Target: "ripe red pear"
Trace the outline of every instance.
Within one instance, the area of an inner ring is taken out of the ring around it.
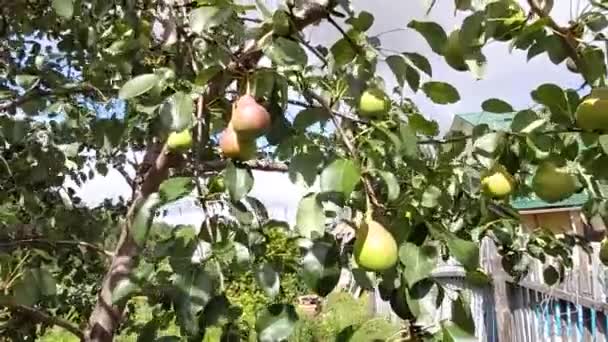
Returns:
[[[219,145],[223,155],[228,158],[236,159],[244,161],[253,159],[256,153],[256,144],[254,140],[244,139],[239,136],[239,134],[234,131],[230,123],[227,128],[222,132],[219,141]]]
[[[231,121],[234,131],[238,133],[241,137],[250,139],[259,137],[265,133],[269,128],[271,124],[271,117],[267,110],[257,102],[253,96],[246,94],[241,97],[237,100],[233,109]]]

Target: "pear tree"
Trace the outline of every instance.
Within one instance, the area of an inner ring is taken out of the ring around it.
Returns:
[[[482,239],[492,239],[504,257],[514,261],[502,265],[515,280],[526,274],[525,260],[551,257],[565,268],[571,267],[573,246],[586,243],[567,235],[555,236],[544,231],[523,231],[510,199],[534,195],[551,203],[581,192],[587,193],[586,215],[606,217],[608,150],[608,124],[605,46],[608,8],[604,1],[590,1],[566,23],[555,18],[552,1],[529,0],[433,1],[427,11],[449,11],[462,19],[454,31],[426,17],[395,24],[422,37],[439,62],[475,78],[483,78],[484,66],[494,63],[484,55],[488,44],[502,44],[531,58],[544,58],[580,80],[580,89],[545,82],[530,90],[530,108],[515,108],[497,95],[480,103],[479,109],[497,116],[516,113],[509,129],[497,129],[481,123],[470,131],[440,135],[439,125],[411,99],[422,93],[438,106],[460,102],[462,90],[442,79],[427,54],[385,46],[373,27],[377,16],[346,0],[284,0],[275,9],[264,6],[264,1],[192,0],[14,0],[3,2],[0,24],[0,228],[0,336],[19,341],[37,340],[55,326],[83,341],[111,341],[125,332],[136,332],[140,341],[203,340],[212,327],[223,331],[222,340],[232,340],[235,331],[261,341],[288,341],[299,321],[293,302],[282,300],[285,256],[269,249],[265,228],[281,229],[302,249],[298,264],[302,284],[322,297],[336,288],[342,268],[352,270],[356,281],[375,285],[420,341],[449,341],[474,334],[473,324],[465,319],[433,321],[437,294],[451,295],[431,275],[439,261],[454,258],[477,284],[490,280],[480,267],[479,249]],[[274,220],[257,220],[252,207],[253,170],[279,171],[308,190],[298,204],[295,227]],[[225,293],[235,274],[252,274],[270,303],[258,311],[255,325],[242,329],[242,311]],[[76,189],[108,174],[121,175],[129,195],[91,205]],[[207,216],[191,226],[169,227],[153,223],[171,205],[189,196]],[[306,31],[320,26],[337,34],[328,44],[309,40]],[[143,299],[154,311],[146,323],[133,314],[133,301]],[[158,333],[173,321],[180,328],[168,337]],[[212,213],[213,202],[225,204],[230,215]],[[350,235],[336,233],[338,225],[354,232]],[[608,260],[608,246],[602,246],[602,260]],[[525,235],[524,244],[512,237]]]

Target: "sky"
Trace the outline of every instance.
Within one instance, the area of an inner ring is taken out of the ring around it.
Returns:
[[[451,105],[435,105],[421,92],[414,94],[408,89],[405,94],[413,99],[423,113],[427,116],[438,121],[443,132],[448,128],[455,113],[475,112],[481,110],[481,103],[488,98],[497,97],[509,102],[516,110],[527,108],[533,104],[529,93],[542,83],[552,82],[566,88],[578,88],[582,83],[579,75],[568,72],[564,66],[555,66],[543,54],[527,62],[525,52],[515,51],[510,54],[507,43],[496,42],[484,47],[483,51],[488,61],[485,75],[482,80],[476,80],[469,72],[458,72],[450,68],[441,57],[433,53],[421,35],[412,30],[404,30],[380,36],[382,46],[402,52],[417,52],[427,56],[433,68],[433,80],[448,82],[454,85],[460,91],[461,101]],[[448,33],[452,30],[463,20],[463,15],[454,16],[453,0],[440,0],[428,17],[426,14],[425,0],[353,0],[353,6],[358,10],[365,10],[375,14],[376,20],[369,33],[371,35],[399,28],[405,28],[412,19],[424,21],[432,20],[441,24]],[[294,222],[298,202],[308,190],[291,183],[286,174],[257,172],[253,173],[256,180],[251,195],[257,198],[267,206],[275,218]],[[111,170],[106,177],[100,175],[80,189],[79,194],[89,205],[94,205],[106,198],[121,195],[127,198],[130,192],[126,183],[117,171]],[[308,30],[307,35],[314,45],[334,42],[340,34],[331,26],[323,24]],[[559,24],[565,24],[570,18],[570,2],[576,10],[578,0],[558,0],[551,14]],[[395,84],[392,74],[386,65],[380,65],[379,71],[384,80],[391,86]],[[200,217],[200,213],[189,213],[173,222]],[[277,3],[277,0],[268,0],[268,4]],[[527,5],[522,0],[522,6],[527,9]]]

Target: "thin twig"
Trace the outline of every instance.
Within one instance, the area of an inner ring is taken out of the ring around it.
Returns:
[[[362,124],[369,125],[369,121],[358,118],[347,114],[341,113],[337,111],[333,111],[333,114],[342,118],[355,122]],[[308,103],[303,101],[295,100],[288,100],[288,103],[291,104],[299,106],[305,108],[323,108],[316,106],[312,106]]]
[[[348,137],[342,127],[330,105],[325,101],[322,97],[315,93],[306,89],[304,91],[308,96],[312,98],[320,104],[328,113],[340,137],[347,149],[349,153],[355,160],[359,160],[358,154],[356,148],[353,143]],[[364,174],[362,178],[362,182],[365,188],[365,190],[371,201],[373,205],[379,208],[386,208],[378,199],[376,195],[371,182],[368,175]]]
[[[82,331],[78,327],[78,326],[67,320],[57,317],[51,316],[47,313],[41,310],[27,306],[23,305],[17,304],[11,301],[1,301],[0,305],[5,307],[12,311],[19,311],[28,316],[39,322],[41,322],[51,326],[57,326],[62,328],[66,330],[79,338],[80,340],[84,340],[84,335]]]
[[[577,51],[577,45],[576,39],[573,38],[568,28],[558,25],[553,18],[543,11],[534,0],[527,0],[529,6],[532,12],[540,18],[547,20],[547,23],[550,28],[554,30],[557,34],[563,41],[567,47],[568,53],[580,70],[582,70],[582,62]]]
[[[328,22],[338,30],[358,54],[363,55],[363,51],[361,47],[353,40],[352,39],[341,27],[332,17],[328,15],[327,18]]]
[[[307,41],[301,37],[300,37],[299,41],[310,51],[323,63],[322,68],[327,67],[328,63],[327,59],[314,47]]]
[[[38,239],[24,239],[22,240],[17,240],[5,242],[0,242],[0,248],[14,247],[14,246],[30,244],[45,244],[53,246],[56,245],[65,245],[80,246],[99,253],[109,257],[111,257],[115,254],[110,251],[105,250],[102,248],[94,244],[88,242],[71,240],[60,240]]]

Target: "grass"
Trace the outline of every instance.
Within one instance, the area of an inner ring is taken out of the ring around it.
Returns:
[[[306,318],[303,314],[288,342],[315,342],[334,341],[340,332],[352,326],[353,333],[350,342],[362,342],[385,341],[399,330],[398,326],[380,317],[375,317],[369,313],[368,297],[364,295],[360,298],[355,298],[344,292],[336,292],[329,295],[320,313],[315,318]],[[40,338],[40,342],[79,342],[74,336],[60,328],[53,328]],[[153,318],[152,309],[147,305],[144,298],[134,298],[137,310],[133,314],[134,321],[143,324]],[[138,334],[137,328],[130,331],[123,332],[114,340],[118,342],[136,342]],[[167,327],[160,329],[158,336],[174,335],[179,336],[179,328],[172,321]],[[208,330],[203,342],[217,342],[221,333],[221,329],[214,328]],[[254,341],[255,337],[251,336],[250,340]]]

